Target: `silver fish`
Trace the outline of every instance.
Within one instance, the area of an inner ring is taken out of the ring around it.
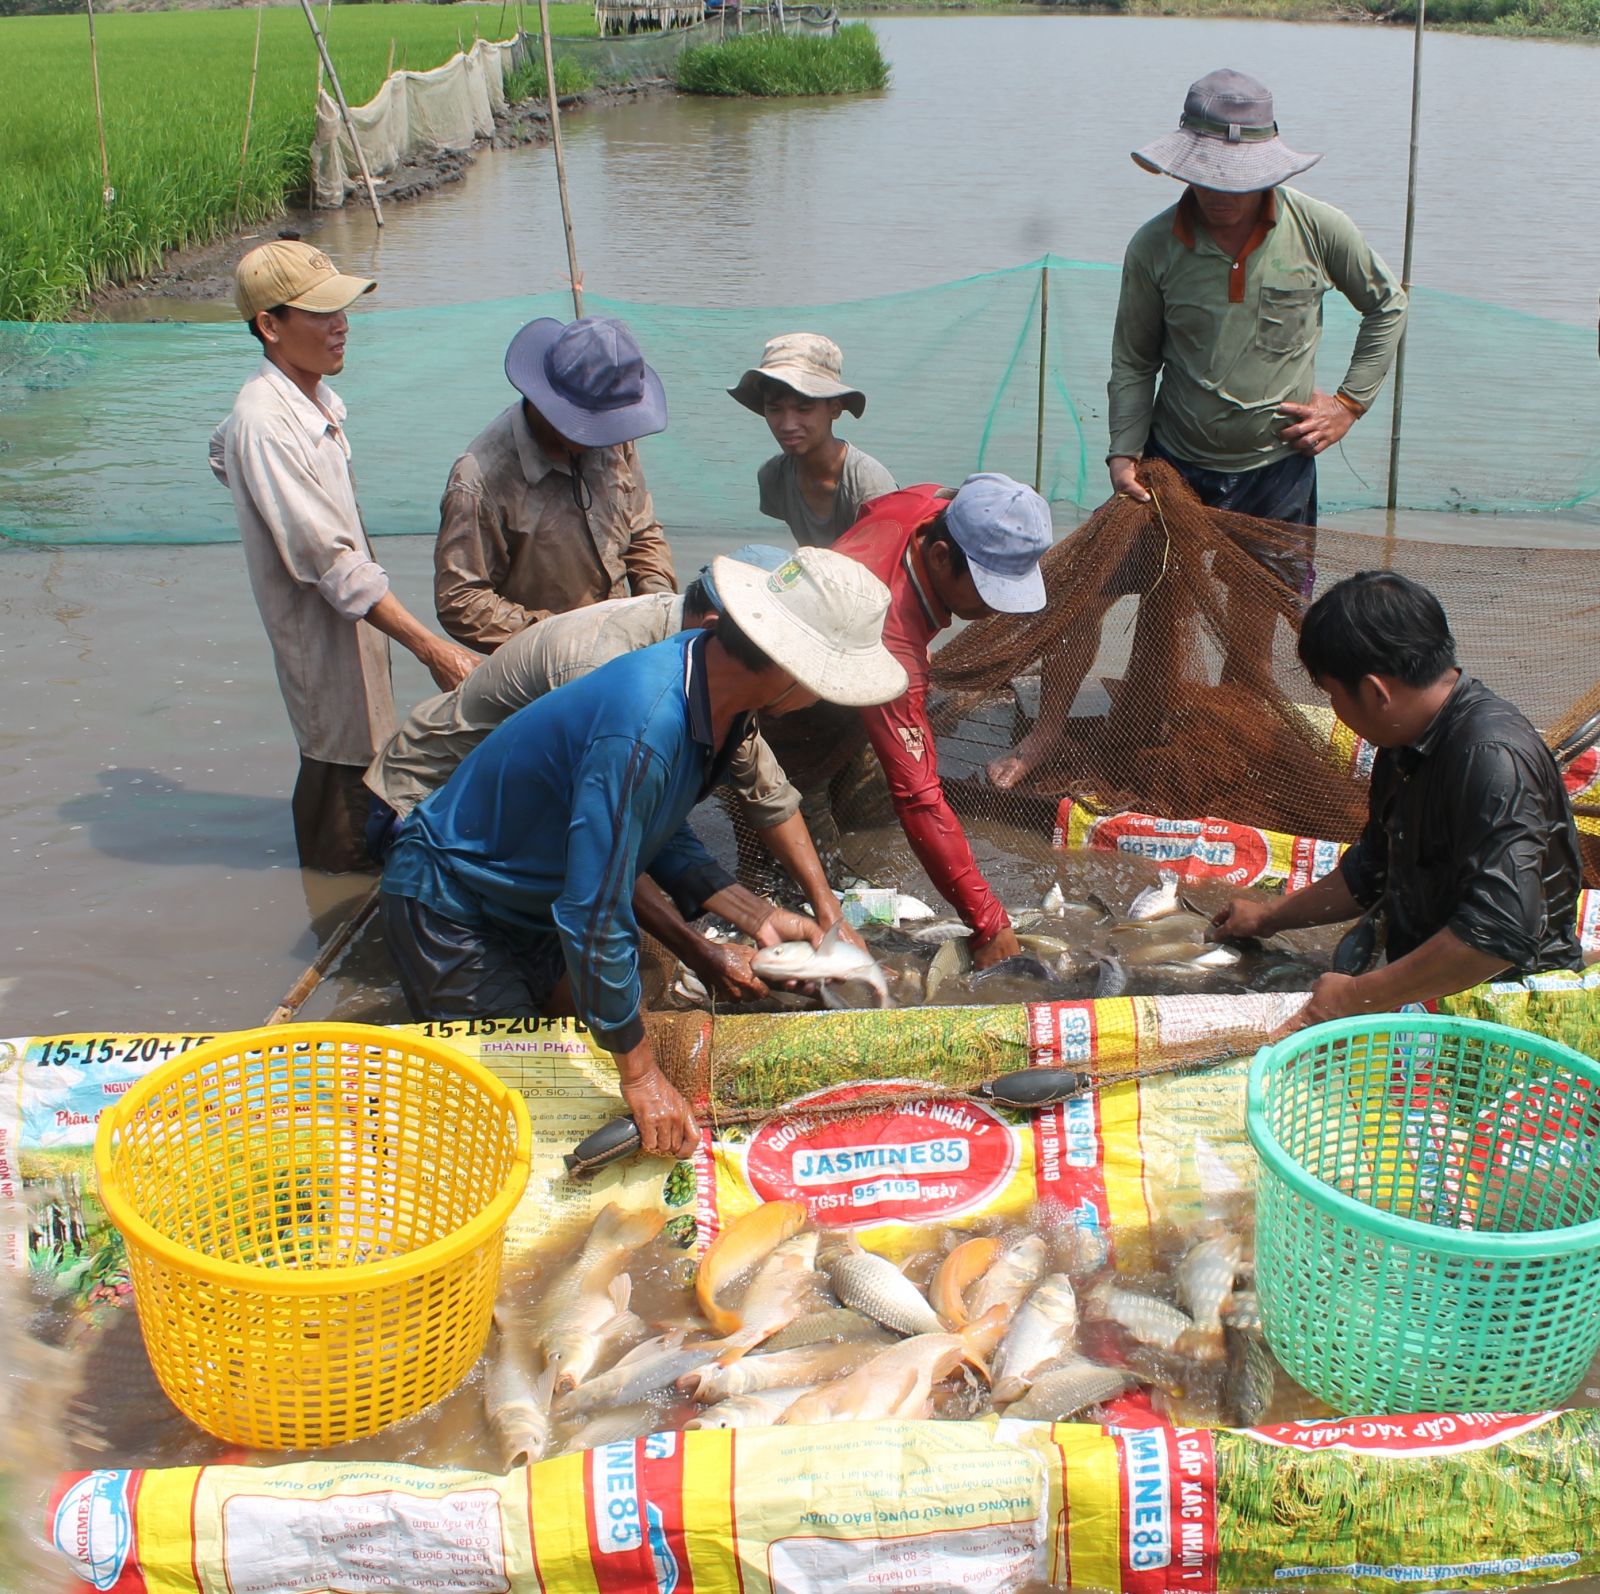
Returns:
[[[497,1311],[495,1318],[498,1335],[485,1377],[483,1394],[486,1417],[497,1439],[503,1468],[508,1471],[520,1464],[540,1461],[548,1447],[551,1423],[551,1404],[557,1369],[550,1364],[536,1378],[531,1376],[517,1335],[509,1329]]]
[[[922,1419],[930,1415],[933,1384],[951,1373],[972,1354],[966,1335],[939,1333],[920,1334],[890,1346],[849,1376],[821,1386],[789,1407],[781,1419],[785,1425],[896,1418]]]
[[[724,1347],[715,1340],[685,1346],[681,1331],[642,1344],[609,1371],[580,1383],[562,1402],[563,1416],[586,1416],[599,1411],[629,1405],[666,1390],[715,1359]]]
[[[606,1356],[609,1337],[623,1328],[635,1316],[630,1312],[631,1276],[624,1272],[600,1289],[598,1276],[590,1278],[589,1285],[577,1298],[565,1323],[547,1331],[540,1337],[546,1364],[556,1369],[555,1390],[560,1394],[583,1382]]]
[[[714,1404],[733,1397],[785,1387],[814,1386],[849,1374],[870,1360],[891,1341],[881,1333],[872,1340],[857,1340],[801,1347],[790,1351],[748,1356],[727,1366],[706,1365],[680,1379],[680,1388],[699,1403]]]
[[[921,925],[910,933],[916,942],[927,945],[940,945],[947,941],[966,939],[972,935],[971,927],[958,919],[940,918]]]
[[[1114,1398],[1133,1386],[1135,1379],[1128,1371],[1104,1366],[1075,1355],[1040,1371],[1024,1395],[1004,1409],[1004,1416],[1047,1421],[1065,1421],[1084,1409]]]
[[[960,983],[971,970],[971,950],[965,939],[942,942],[931,962],[926,976],[925,1001],[934,1002],[946,988]]]
[[[928,904],[912,896],[897,892],[894,897],[893,910],[896,924],[932,921],[936,916],[936,910]]]
[[[1163,917],[1180,910],[1178,874],[1169,870],[1160,870],[1158,878],[1160,884],[1144,888],[1134,899],[1129,908],[1126,916],[1130,921],[1139,922]]]
[[[1244,1252],[1238,1236],[1226,1233],[1202,1240],[1188,1250],[1177,1270],[1176,1279],[1179,1295],[1194,1321],[1194,1328],[1185,1335],[1181,1348],[1185,1353],[1203,1361],[1220,1361],[1223,1356],[1223,1316],[1232,1304],[1236,1275]]]
[[[812,1393],[815,1386],[794,1386],[754,1392],[729,1398],[703,1410],[685,1424],[686,1429],[693,1430],[769,1426],[777,1424],[785,1412],[800,1399]]]
[[[1096,1315],[1117,1323],[1140,1343],[1171,1351],[1177,1347],[1182,1336],[1193,1329],[1194,1323],[1184,1312],[1162,1300],[1139,1292],[1124,1289],[1106,1280],[1092,1289],[1087,1299]]]
[[[883,971],[871,954],[844,938],[840,920],[815,947],[808,941],[785,942],[759,950],[751,961],[751,970],[762,980],[820,982],[845,980],[865,982],[877,998],[879,1007],[888,1006],[888,990]]]
[[[902,1334],[940,1334],[943,1326],[922,1292],[887,1259],[856,1247],[832,1254],[823,1264],[841,1303]]]
[[[592,1449],[608,1444],[635,1439],[658,1431],[665,1426],[661,1408],[649,1401],[598,1414],[564,1441],[560,1454]]]
[[[1002,1404],[1017,1400],[1026,1391],[1034,1375],[1049,1362],[1067,1353],[1074,1345],[1078,1316],[1076,1297],[1069,1278],[1063,1273],[1049,1275],[1039,1284],[1012,1319],[994,1359],[992,1388],[995,1401]]]
[[[967,1305],[970,1320],[980,1320],[995,1306],[1004,1306],[1008,1313],[1014,1313],[1023,1300],[1045,1274],[1049,1253],[1048,1243],[1040,1235],[1028,1235],[1002,1253],[972,1288]]]
[[[1243,954],[1235,947],[1224,944],[1217,944],[1184,960],[1192,967],[1211,969],[1233,967],[1242,961]]]
[[[740,1299],[739,1326],[717,1347],[724,1362],[732,1362],[804,1314],[812,1299],[817,1281],[815,1271],[819,1237],[816,1231],[806,1230],[783,1241],[764,1259]]]
[[[604,1288],[627,1264],[630,1254],[655,1238],[665,1223],[665,1213],[648,1211],[630,1212],[611,1202],[597,1216],[576,1258],[541,1292],[537,1324],[541,1333],[558,1332],[565,1328],[580,1296]]]
[[[679,999],[698,1005],[707,1005],[710,1000],[709,991],[701,979],[685,965],[680,962],[671,988],[672,994]]]
[[[845,1307],[831,1307],[810,1313],[797,1319],[765,1342],[763,1350],[771,1354],[817,1343],[876,1336],[880,1326],[871,1318]]]
[[[1152,920],[1134,921],[1114,926],[1109,933],[1123,951],[1134,946],[1200,946],[1212,944],[1209,940],[1211,925],[1209,920],[1183,911],[1176,911],[1168,915]]]
[[[1041,904],[1042,910],[1047,913],[1058,913],[1065,905],[1066,899],[1062,884],[1058,881],[1051,886],[1042,899]]]

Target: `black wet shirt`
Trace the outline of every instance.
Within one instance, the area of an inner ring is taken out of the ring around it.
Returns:
[[[1575,916],[1581,877],[1576,829],[1558,766],[1536,731],[1518,710],[1465,673],[1417,743],[1377,752],[1372,772],[1368,824],[1340,863],[1347,885],[1364,909],[1383,899],[1388,919],[1387,957],[1393,962],[1445,928],[1474,949],[1501,958],[1518,973],[1583,967]]]

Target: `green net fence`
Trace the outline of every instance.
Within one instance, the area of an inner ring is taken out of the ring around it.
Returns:
[[[1063,521],[1105,498],[1105,384],[1119,276],[1116,268],[1046,259],[898,296],[831,305],[699,309],[587,297],[586,309],[625,317],[666,384],[670,429],[641,445],[648,479],[667,528],[743,537],[759,527],[753,475],[773,447],[764,426],[724,394],[773,333],[804,328],[834,337],[871,404],[846,433],[905,482],[954,481],[982,467],[1041,481]],[[0,534],[36,543],[208,542],[235,538],[231,501],[206,470],[207,437],[256,363],[256,349],[239,323],[136,325],[0,324]],[[1568,419],[1596,414],[1600,377],[1591,331],[1424,289],[1414,293],[1407,366],[1399,504],[1412,509],[1513,512],[1571,509],[1600,489],[1600,429]],[[530,316],[570,316],[570,299],[555,295],[359,315],[338,389],[347,402],[363,509],[373,534],[431,533],[451,461],[511,397],[501,366],[508,339]],[[1374,409],[1319,466],[1324,512],[1381,506],[1387,482],[1392,386]],[[1330,295],[1320,384],[1335,387],[1355,332],[1355,313]]]

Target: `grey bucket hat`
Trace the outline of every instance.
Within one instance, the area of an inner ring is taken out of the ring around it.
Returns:
[[[660,432],[667,426],[667,408],[661,380],[645,361],[626,324],[610,316],[584,317],[564,326],[553,318],[539,318],[521,327],[508,348],[504,366],[508,380],[566,440],[585,448],[615,445]]]
[[[1249,193],[1271,188],[1314,165],[1323,155],[1297,153],[1279,139],[1271,92],[1259,81],[1229,68],[1206,74],[1189,87],[1178,129],[1131,153],[1139,166],[1203,188],[1226,193]]]

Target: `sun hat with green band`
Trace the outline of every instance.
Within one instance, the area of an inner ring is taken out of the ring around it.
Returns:
[[[1247,193],[1272,188],[1314,165],[1323,156],[1293,151],[1279,138],[1271,93],[1261,82],[1229,68],[1204,75],[1188,89],[1178,130],[1132,153],[1132,159],[1143,168],[1204,188],[1227,193]]]

